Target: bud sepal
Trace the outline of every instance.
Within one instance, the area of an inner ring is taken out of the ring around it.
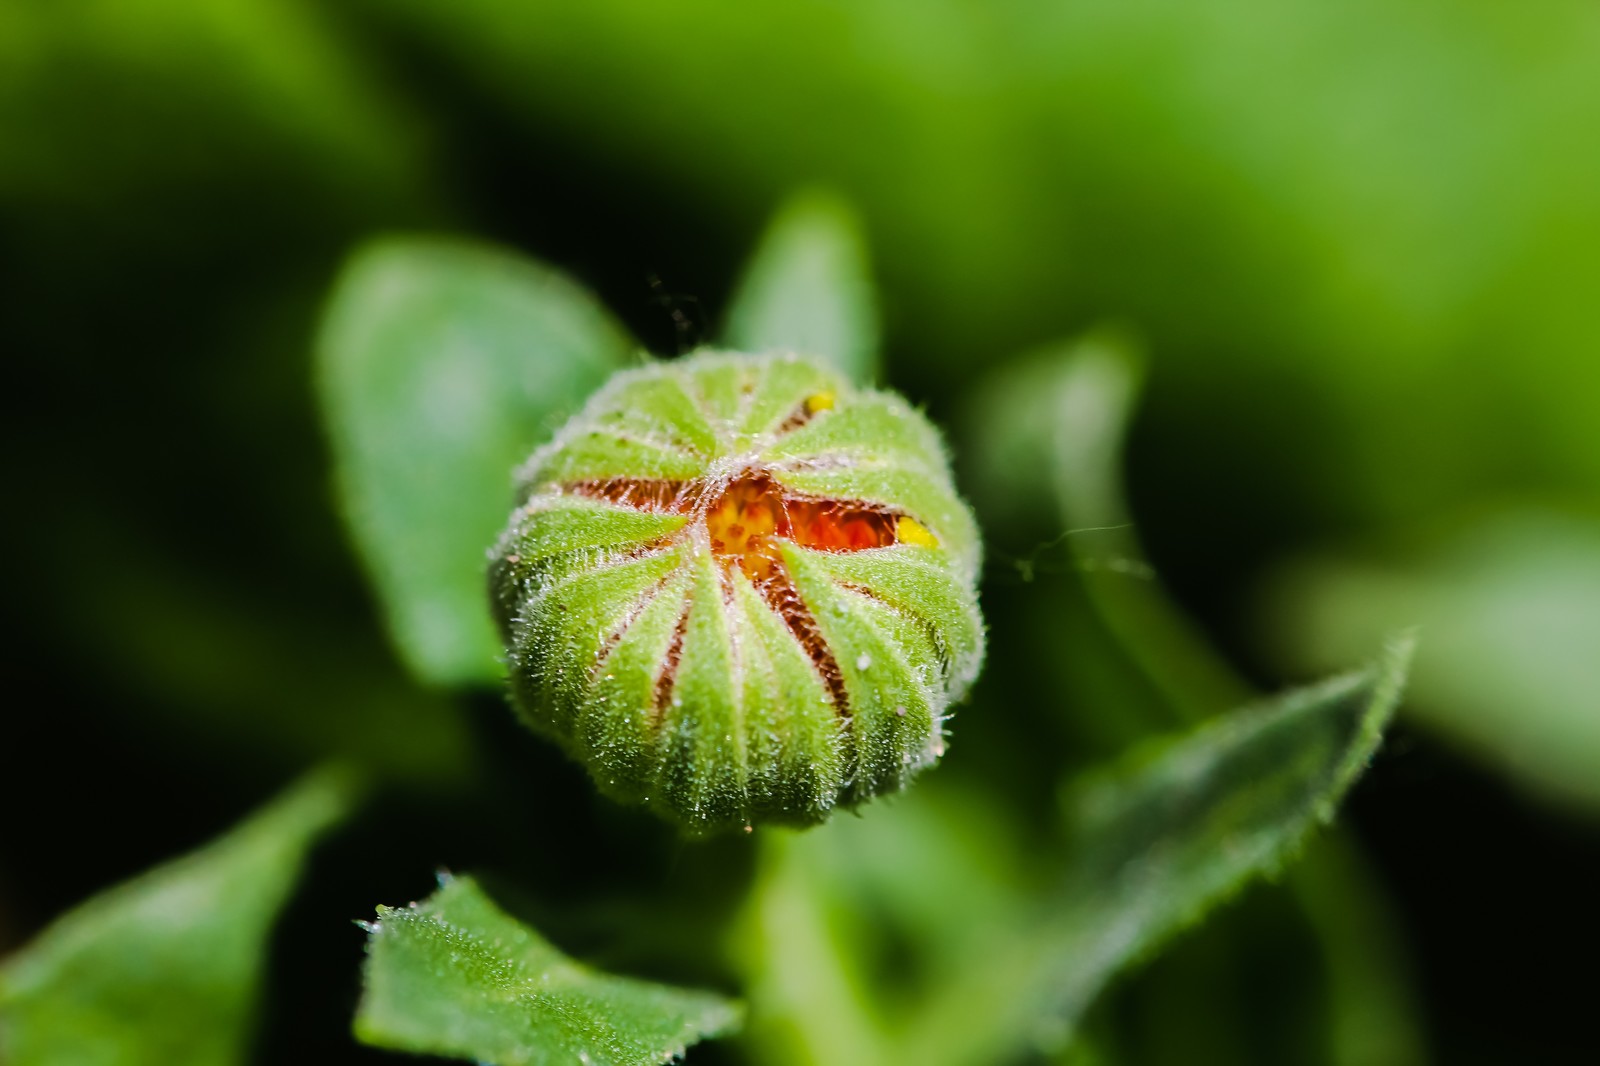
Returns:
[[[944,718],[978,673],[985,641],[974,588],[980,546],[971,513],[955,492],[940,436],[922,415],[892,393],[854,388],[817,363],[792,356],[704,352],[619,374],[518,472],[518,504],[492,555],[489,580],[496,616],[507,644],[513,700],[524,718],[586,765],[601,790],[625,802],[642,802],[697,833],[763,822],[803,825],[902,786],[944,752]]]

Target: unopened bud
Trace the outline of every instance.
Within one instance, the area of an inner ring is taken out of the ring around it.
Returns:
[[[616,375],[519,473],[519,503],[493,554],[490,577],[494,609],[507,642],[513,698],[525,719],[586,765],[602,791],[627,802],[643,802],[696,832],[767,822],[810,825],[831,811],[901,787],[944,752],[944,717],[980,669],[984,640],[974,587],[980,545],[970,512],[954,491],[942,442],[926,419],[894,394],[854,388],[814,362],[793,357],[704,353]]]

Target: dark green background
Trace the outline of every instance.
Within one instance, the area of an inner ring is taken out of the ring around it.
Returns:
[[[772,208],[795,186],[825,182],[861,208],[883,286],[889,381],[947,421],[998,362],[1109,320],[1131,328],[1148,350],[1151,376],[1127,461],[1139,531],[1165,580],[1240,668],[1267,687],[1293,680],[1257,600],[1274,567],[1313,549],[1429,543],[1486,510],[1538,504],[1594,522],[1600,495],[1600,11],[1591,2],[1090,2],[628,3],[17,0],[0,12],[0,346],[7,367],[5,573],[10,683],[0,748],[0,951],[91,891],[209,837],[315,756],[374,752],[394,781],[366,829],[406,815],[410,839],[355,828],[327,850],[280,934],[266,1058],[343,1061],[361,934],[345,920],[426,892],[434,865],[504,870],[568,924],[569,943],[602,945],[616,921],[571,910],[609,885],[624,902],[667,891],[703,917],[737,900],[746,856],[735,843],[686,846],[593,797],[582,775],[517,728],[492,694],[453,705],[413,690],[392,659],[334,510],[308,369],[318,303],[350,246],[395,228],[466,232],[519,248],[572,272],[657,352],[675,353],[712,334],[741,261]],[[1353,799],[1349,817],[1402,915],[1437,1062],[1592,1062],[1600,839],[1591,811],[1536,797],[1430,731],[1403,724]],[[1070,607],[1045,617],[1007,565],[1054,531],[992,527],[989,599],[996,651],[971,716],[957,719],[951,769],[1049,793],[1052,773],[1114,753],[1122,707],[1041,695],[1040,669],[1077,670]],[[1235,1025],[1256,1062],[1281,1061],[1295,925],[1268,889],[1160,961],[1106,1009],[1135,1033],[1203,983],[1225,983],[1236,1002],[1183,1032]],[[1206,1042],[1166,1049],[1154,1036],[1130,1060],[1200,1062]],[[637,842],[636,854],[588,847],[595,826]]]

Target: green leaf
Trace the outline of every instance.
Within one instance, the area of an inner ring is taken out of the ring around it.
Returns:
[[[843,200],[815,189],[794,195],[778,212],[749,263],[734,295],[725,333],[727,346],[748,352],[787,351],[825,358],[855,383],[871,384],[879,375],[879,331],[872,278],[859,219]]]
[[[1132,340],[1114,329],[1099,329],[1078,340],[1053,346],[994,376],[969,404],[966,419],[977,484],[988,488],[987,511],[1001,521],[1049,520],[1049,503],[1066,529],[1058,538],[1084,596],[1132,666],[1158,694],[1167,722],[1194,721],[1248,698],[1246,686],[1173,604],[1145,559],[1122,492],[1122,466],[1127,428],[1142,391],[1143,363]],[[1327,982],[1331,1062],[1355,1064],[1412,1063],[1422,1060],[1422,1039],[1411,1019],[1403,949],[1384,933],[1387,901],[1372,883],[1358,849],[1334,835],[1317,855],[1290,871],[1286,880],[1320,939]],[[1341,662],[1348,662],[1382,637],[1369,630],[1360,644],[1345,641]],[[1043,500],[1026,482],[1043,471],[1055,490]],[[1022,514],[1021,508],[1043,504],[1048,516]],[[1037,555],[1022,566],[1043,570]],[[1136,728],[1139,720],[1129,713],[1124,728]]]
[[[1471,753],[1548,797],[1600,809],[1600,657],[1600,520],[1581,512],[1518,509],[1476,516],[1415,551],[1368,559],[1329,555],[1301,560],[1270,581],[1263,628],[1281,658],[1297,664],[1317,664],[1385,626],[1416,624],[1426,637],[1426,652],[1419,657],[1408,711]]]
[[[995,944],[1027,914],[1025,852],[1018,839],[1018,819],[985,790],[960,786],[941,773],[862,818],[840,818],[805,833],[762,831],[758,878],[730,947],[746,973],[751,1005],[750,1038],[757,1061],[772,1066],[866,1066],[889,1062],[941,1063],[937,1051],[926,1061],[907,1058],[907,1046],[928,996],[987,959]],[[982,1024],[982,1019],[964,1016],[946,1020],[954,1025]]]
[[[0,1060],[15,1066],[51,1066],[67,1062],[143,1066],[218,1066],[245,1061],[266,961],[265,948],[275,918],[298,878],[308,850],[319,836],[346,816],[353,802],[354,783],[341,771],[327,769],[310,777],[216,841],[90,899],[56,921],[0,970]]]
[[[426,682],[440,684],[491,683],[500,679],[499,644],[487,609],[486,555],[512,508],[512,472],[609,374],[629,360],[632,342],[588,293],[546,266],[494,248],[445,239],[390,238],[360,248],[343,271],[326,312],[318,346],[319,383],[345,516],[384,606],[392,636],[413,671]]]
[[[1145,557],[1123,497],[1123,454],[1128,424],[1141,392],[1144,365],[1132,340],[1115,330],[1103,329],[1052,347],[992,377],[970,403],[965,418],[979,476],[970,480],[986,489],[987,510],[1002,522],[1020,517],[1017,508],[1041,503],[1037,485],[1042,479],[1054,489],[1042,502],[1053,505],[1062,543],[1091,603],[1120,646],[1181,721],[1193,721],[1248,699],[1249,691],[1170,600]]]
[[[1369,670],[1289,693],[1264,704],[1217,719],[1176,741],[1142,752],[1078,785],[1070,796],[1069,819],[1077,849],[1069,873],[1047,916],[1018,933],[934,1000],[914,1034],[905,1062],[991,1062],[1019,1042],[1064,1044],[1089,1005],[1114,975],[1259,876],[1275,874],[1294,856],[1317,825],[1331,820],[1338,803],[1372,756],[1397,703],[1411,651],[1410,640],[1400,640]]]
[[[664,1063],[683,1053],[688,1044],[731,1031],[740,1024],[741,1008],[720,996],[599,973],[572,961],[531,928],[502,912],[470,877],[444,878],[435,895],[404,908],[378,907],[379,920],[371,925],[364,993],[355,1022],[356,1036],[364,1043],[387,1048],[471,1059],[500,1066],[579,1062],[597,1066]]]
[[[1352,834],[1336,829],[1316,839],[1288,874],[1287,882],[1320,944],[1326,985],[1329,1066],[1419,1066],[1430,1059],[1405,928],[1373,862],[1363,854]]]

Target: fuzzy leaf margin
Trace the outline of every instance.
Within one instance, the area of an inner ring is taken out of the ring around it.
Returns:
[[[268,936],[316,840],[349,814],[360,785],[348,770],[331,767],[318,771],[215,841],[103,892],[63,915],[0,969],[0,1060],[15,1066],[43,1066],[65,1062],[149,1066],[230,1066],[247,1061],[250,1036],[266,967]]]
[[[363,995],[353,1027],[360,1042],[389,1049],[456,1057],[503,1066],[529,1066],[575,1062],[598,1066],[646,1066],[671,1061],[699,1040],[729,1033],[742,1023],[742,1008],[719,995],[604,974],[573,961],[529,926],[500,910],[471,877],[442,876],[439,890],[425,900],[402,908],[378,907],[378,921],[371,923]]]
[[[1068,822],[1075,845],[1073,863],[1047,915],[934,1000],[915,1029],[908,1061],[985,1062],[1014,1034],[1034,1046],[1059,1047],[1069,1042],[1082,1015],[1112,978],[1260,876],[1273,876],[1295,857],[1317,826],[1330,822],[1341,800],[1375,753],[1398,704],[1415,642],[1405,635],[1392,640],[1380,660],[1368,669],[1294,691],[1204,724],[1178,739],[1136,751],[1130,757],[1075,784],[1067,795]],[[941,1018],[989,1019],[984,1026],[953,1028]]]

